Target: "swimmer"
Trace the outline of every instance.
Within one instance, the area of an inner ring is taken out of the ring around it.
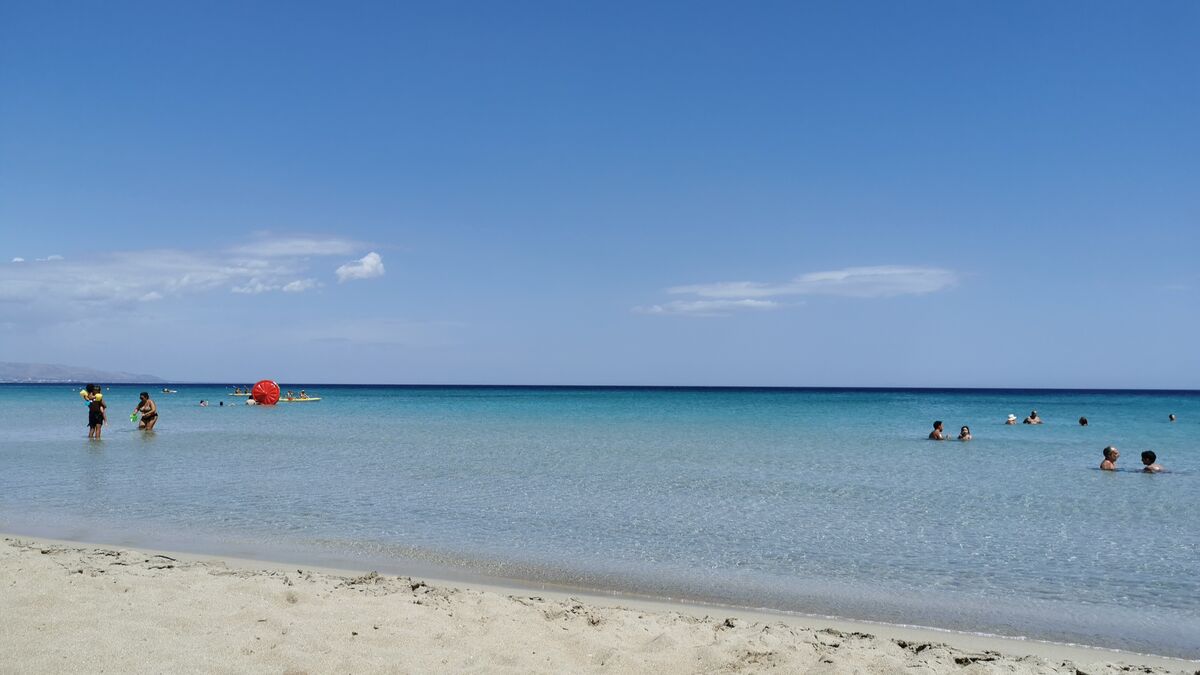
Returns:
[[[1146,450],[1141,453],[1141,460],[1144,466],[1143,472],[1150,473],[1156,473],[1161,472],[1164,470],[1162,466],[1156,463],[1156,453],[1150,450]]]
[[[1106,471],[1117,471],[1116,464],[1119,457],[1119,452],[1115,446],[1107,446],[1103,451],[1104,459],[1100,465],[1100,469]]]
[[[958,436],[958,440],[963,441],[968,441],[972,440],[972,435],[970,430],[968,426],[965,425],[960,428],[960,435]]]
[[[1169,421],[1174,423],[1177,419],[1175,414],[1171,413],[1170,415],[1169,413]]]
[[[940,441],[945,439],[943,432],[943,422],[939,420],[934,422],[933,429],[928,436],[929,440],[936,440]]]
[[[201,400],[199,404],[200,407],[206,407],[208,406],[208,402],[205,400]]]
[[[1088,426],[1089,423],[1087,418],[1082,416],[1079,419],[1079,425],[1082,426]]]
[[[1006,420],[1005,425],[1015,425],[1017,422],[1017,417],[1013,414],[1009,414]]]
[[[1041,424],[1044,422],[1038,416],[1037,410],[1033,410],[1028,417],[1023,420],[1024,424]]]
[[[158,418],[157,408],[155,403],[151,400],[148,392],[141,392],[139,396],[140,400],[138,405],[135,408],[135,413],[140,413],[141,417],[138,428],[149,431],[153,430]]]

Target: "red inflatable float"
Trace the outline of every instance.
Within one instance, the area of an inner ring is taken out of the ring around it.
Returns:
[[[268,380],[263,380],[256,383],[251,390],[251,396],[255,402],[261,405],[274,405],[280,400],[280,388],[274,381]]]

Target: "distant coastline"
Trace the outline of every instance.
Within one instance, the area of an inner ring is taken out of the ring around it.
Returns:
[[[17,384],[41,384],[93,382],[104,383],[161,383],[166,381],[158,376],[116,371],[106,371],[69,365],[19,362],[0,362],[0,383]]]

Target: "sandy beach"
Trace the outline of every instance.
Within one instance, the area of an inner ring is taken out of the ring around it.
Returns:
[[[868,624],[788,617],[707,607],[472,585],[291,566],[6,536],[0,551],[0,672],[552,672],[1066,673],[1198,673],[1200,663],[1060,645]]]

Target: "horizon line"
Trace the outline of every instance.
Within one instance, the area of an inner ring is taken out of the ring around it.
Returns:
[[[661,384],[532,384],[444,383],[375,383],[284,381],[274,380],[278,384],[312,387],[386,387],[409,388],[508,388],[541,389],[653,389],[700,390],[848,391],[1031,391],[1058,392],[1132,392],[1155,393],[1200,393],[1200,389],[1141,387],[1047,387],[1043,386],[1025,387],[1012,386],[1002,387],[990,386],[968,387],[964,386],[848,385],[683,385]],[[181,385],[232,388],[246,386],[241,384],[227,384],[223,381],[177,380],[137,381],[100,381],[107,385],[143,385],[148,386]],[[37,385],[42,386],[86,384],[85,380],[27,381],[1,380],[0,385]]]

